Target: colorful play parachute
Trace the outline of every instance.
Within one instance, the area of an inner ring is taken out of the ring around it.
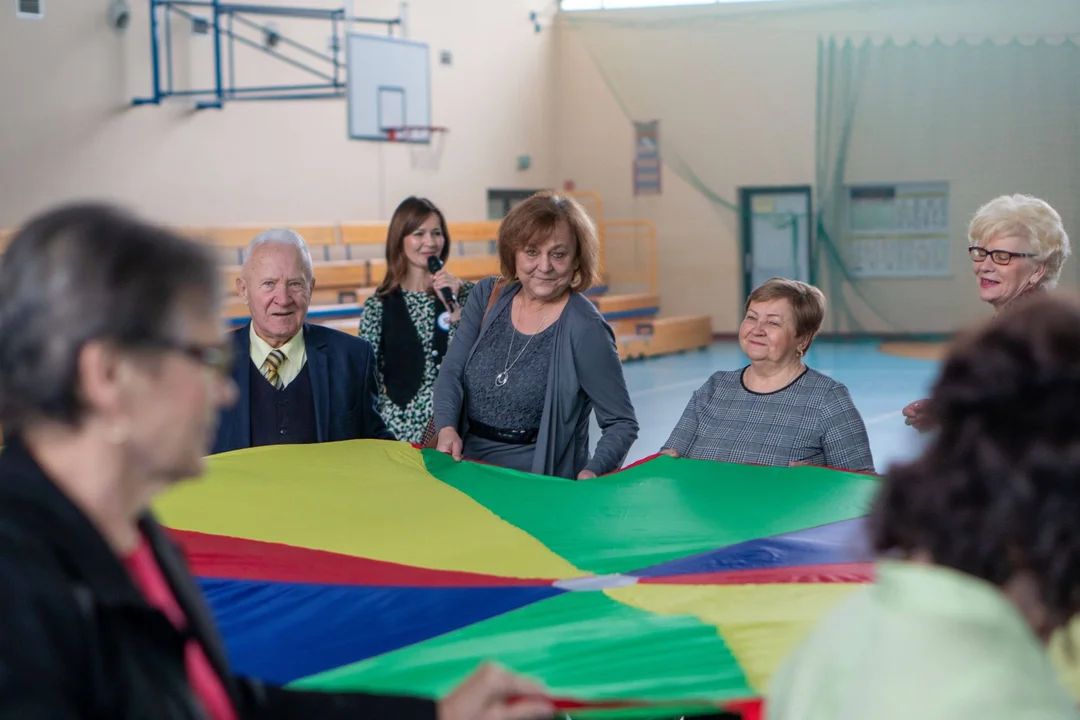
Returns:
[[[861,539],[861,523],[878,482],[875,477],[817,468],[768,468],[659,457],[594,481],[572,482],[453,460],[443,454],[383,440],[251,449],[212,457],[207,478],[170,491],[156,510],[182,543],[215,613],[237,672],[301,688],[445,694],[485,660],[494,660],[542,682],[574,716],[658,717],[711,712],[757,698],[783,658],[829,608],[869,579],[871,570]]]

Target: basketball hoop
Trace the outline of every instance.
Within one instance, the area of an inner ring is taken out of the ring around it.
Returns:
[[[388,127],[382,129],[386,136],[386,140],[390,142],[423,143],[429,142],[435,135],[447,133],[449,128],[437,126],[421,126],[408,126]]]
[[[394,143],[410,145],[411,166],[415,169],[433,171],[438,171],[445,144],[445,138],[449,131],[447,127],[415,125],[417,126],[399,126],[382,128],[386,141]]]

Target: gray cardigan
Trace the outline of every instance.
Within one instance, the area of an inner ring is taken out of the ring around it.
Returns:
[[[572,293],[562,314],[554,340],[546,394],[532,469],[533,473],[574,479],[583,468],[602,475],[620,468],[637,436],[639,428],[626,386],[613,332],[591,301],[579,293]],[[455,427],[463,438],[468,431],[464,376],[465,368],[495,316],[505,310],[520,289],[520,283],[514,282],[504,286],[482,327],[481,322],[495,283],[495,278],[487,278],[475,286],[466,305],[454,338],[450,343],[434,387],[434,422],[436,433],[447,427]],[[589,416],[594,409],[602,432],[593,457],[589,459]]]

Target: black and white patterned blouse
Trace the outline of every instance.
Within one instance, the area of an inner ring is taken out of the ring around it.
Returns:
[[[848,470],[874,472],[874,467],[865,425],[845,385],[809,368],[786,387],[770,393],[758,393],[748,390],[743,383],[744,370],[716,372],[692,397],[663,449],[673,449],[684,457],[747,464],[786,466],[796,462]]]
[[[403,291],[405,303],[414,327],[418,328],[426,359],[422,386],[411,402],[405,407],[398,406],[387,396],[382,375],[377,365],[376,372],[380,390],[378,410],[384,422],[398,440],[414,443],[420,443],[429,420],[432,416],[432,391],[439,370],[432,356],[432,330],[436,321],[437,305],[433,295],[427,292]],[[382,338],[383,304],[379,297],[373,295],[364,302],[358,335],[372,344],[376,357],[379,356]],[[465,304],[474,283],[463,281],[458,299],[461,305]],[[454,323],[449,332],[451,340],[458,326]]]

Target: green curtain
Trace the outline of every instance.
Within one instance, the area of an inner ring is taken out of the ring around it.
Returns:
[[[836,242],[841,232],[845,169],[854,119],[868,46],[856,47],[851,41],[843,42],[819,39],[815,161],[815,181],[817,197],[817,242],[814,247],[815,280],[830,299],[831,330],[838,331],[851,328],[857,323],[848,302],[842,301],[848,288],[858,288]]]

